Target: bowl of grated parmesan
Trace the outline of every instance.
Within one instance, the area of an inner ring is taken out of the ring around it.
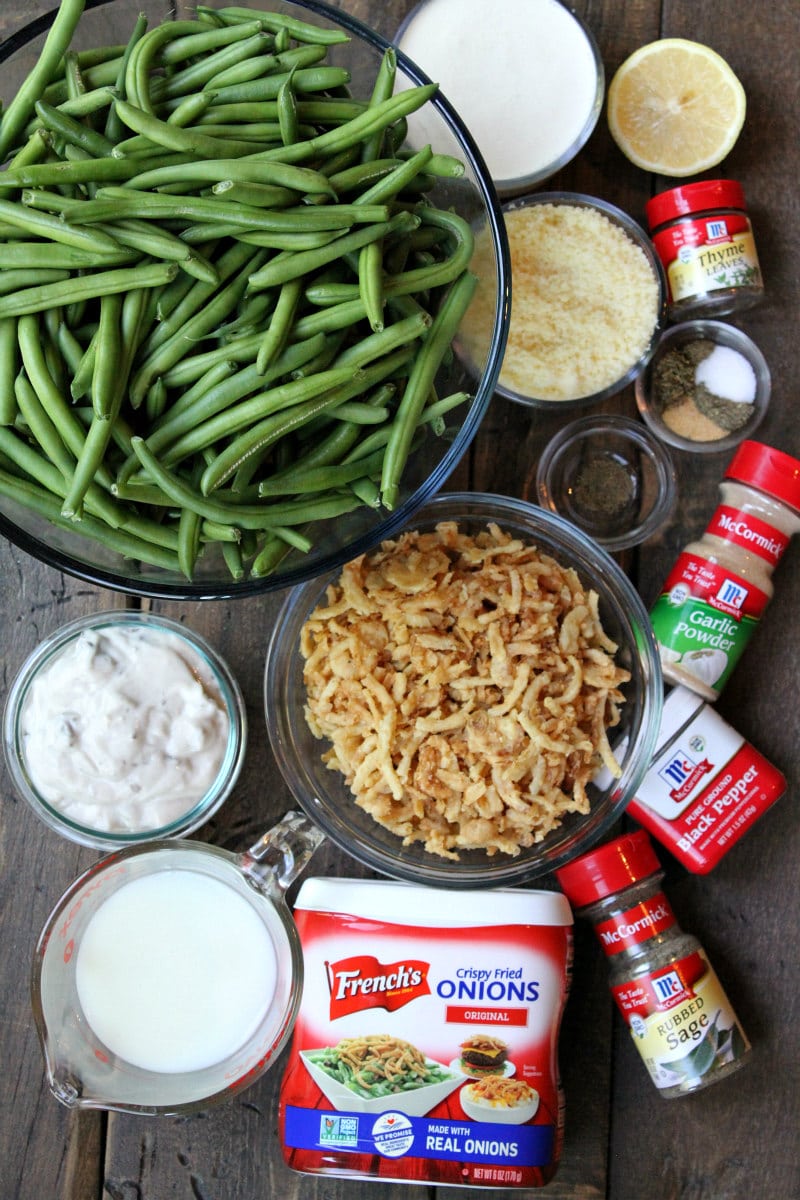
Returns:
[[[607,552],[564,519],[518,499],[478,493],[441,493],[396,536],[336,571],[290,591],[268,644],[263,698],[270,744],[287,785],[297,801],[333,841],[368,868],[405,881],[455,888],[514,884],[548,873],[595,842],[621,814],[649,764],[661,716],[661,669],[645,608],[629,580]]]
[[[509,335],[496,389],[499,394],[521,404],[539,408],[558,406],[569,410],[601,403],[631,384],[647,365],[665,318],[666,288],[663,268],[647,234],[626,212],[600,199],[576,193],[543,192],[514,200],[502,207],[511,258],[511,298]],[[462,344],[469,355],[474,326],[476,339],[481,315],[475,310],[461,332]],[[478,238],[473,263],[476,268],[491,247]]]

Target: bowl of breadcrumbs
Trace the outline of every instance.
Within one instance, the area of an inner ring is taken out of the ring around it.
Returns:
[[[366,866],[399,879],[450,887],[493,886],[524,881],[551,871],[600,839],[635,793],[654,750],[661,712],[662,678],[647,613],[629,580],[606,552],[564,519],[520,500],[472,493],[437,495],[401,533],[336,571],[291,590],[276,622],[267,652],[264,685],[265,715],[273,753],[296,801],[333,841]]]
[[[576,193],[541,192],[509,202],[503,209],[511,262],[511,300],[508,338],[496,391],[508,399],[530,407],[575,409],[601,403],[631,384],[647,364],[665,317],[666,289],[663,268],[647,233],[626,212],[600,199]],[[474,333],[476,344],[482,316],[475,307],[460,333],[463,351],[469,356]],[[478,235],[472,269],[479,269],[484,257],[492,252],[487,240]]]

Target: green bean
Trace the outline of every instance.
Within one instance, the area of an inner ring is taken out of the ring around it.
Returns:
[[[171,572],[179,571],[177,555],[138,535],[121,528],[112,529],[103,522],[84,515],[80,521],[74,522],[62,517],[60,510],[60,502],[50,490],[0,470],[0,493],[13,501],[38,513],[54,525],[83,535],[124,557],[152,565]]]
[[[347,368],[334,368],[274,389],[274,395],[267,398],[255,398],[253,403],[246,401],[235,410],[229,410],[222,415],[228,419],[229,433],[231,428],[230,419],[234,419],[236,428],[243,428],[245,415],[249,426],[230,441],[204,472],[201,487],[205,495],[222,486],[248,458],[261,453],[287,434],[300,428],[320,414],[373,387],[408,359],[409,351],[402,350],[356,372],[351,371],[349,384],[346,378]],[[205,429],[194,430],[192,437],[208,439],[208,422]],[[310,395],[310,399],[287,406],[289,395],[294,402],[301,395]],[[181,453],[181,444],[172,445],[169,458]],[[320,392],[321,384],[327,379],[331,381],[328,389]],[[257,419],[257,409],[269,415]],[[297,385],[309,384],[305,392]],[[340,383],[334,382],[338,375]]]
[[[18,409],[14,387],[14,380],[17,372],[19,355],[18,348],[17,321],[12,318],[5,318],[0,323],[0,425],[4,426],[13,425]]]
[[[178,178],[195,182],[206,182],[215,183],[227,180],[279,187],[300,194],[323,194],[335,199],[336,194],[329,180],[322,174],[310,168],[252,158],[227,159],[223,158],[184,163],[178,163],[172,168],[165,166],[143,172],[127,180],[126,187],[133,189],[155,189]]]
[[[277,96],[278,115],[282,141],[284,145],[293,145],[299,138],[299,122],[296,93],[294,83],[295,70],[293,69],[282,83]]]
[[[111,233],[121,245],[139,251],[144,255],[177,263],[187,273],[197,279],[215,285],[219,284],[219,276],[216,267],[204,256],[163,227],[154,228],[152,223],[133,220],[122,220],[115,223],[98,224],[93,227]]]
[[[142,135],[155,145],[174,151],[205,157],[219,157],[222,148],[233,157],[249,153],[253,150],[249,143],[228,140],[223,144],[219,139],[163,121],[154,115],[118,97],[115,101],[115,109],[121,121],[136,133]],[[114,152],[119,152],[119,145]]]
[[[400,480],[419,418],[427,399],[436,373],[474,294],[478,278],[466,272],[453,283],[434,320],[422,350],[415,360],[393,422],[390,439],[387,444],[381,479],[381,492],[383,503],[391,512],[397,503]]]
[[[116,292],[126,292],[132,289],[155,287],[174,278],[178,268],[174,263],[158,264],[113,269],[49,284],[26,288],[14,294],[0,297],[0,319],[6,316],[22,315],[41,311],[51,306],[70,303],[83,299],[94,298]]]
[[[231,578],[234,582],[239,582],[244,578],[246,573],[243,558],[242,550],[238,541],[232,543],[223,541],[221,545],[221,549],[224,561],[229,571]]]
[[[95,200],[82,202],[78,214],[83,225],[125,218],[202,221],[220,221],[230,225],[278,233],[315,230],[346,229],[356,223],[387,222],[388,206],[381,205],[334,204],[311,208],[303,206],[267,212],[260,208],[231,204],[199,197],[188,197],[153,194],[143,195],[127,188],[105,187],[99,191]],[[411,221],[410,214],[400,213],[398,217]],[[0,201],[0,219],[2,219],[4,202]]]
[[[32,286],[45,285],[70,279],[70,271],[62,268],[30,267],[20,267],[22,268],[4,270],[0,275],[0,295],[7,295]]]
[[[36,101],[35,110],[44,128],[68,142],[86,150],[97,159],[110,155],[114,145],[109,139],[65,113],[41,101]]]
[[[350,38],[342,31],[321,28],[281,13],[273,12],[260,12],[259,17],[264,27],[274,33],[285,30],[294,40],[328,46],[347,42]],[[235,24],[252,20],[253,10],[235,6],[229,6],[214,10],[200,4],[197,9],[199,15],[206,14],[222,21],[226,24]]]
[[[167,119],[167,124],[183,128],[193,125],[209,107],[215,98],[212,92],[195,94],[187,97],[172,111]]]
[[[178,524],[178,559],[181,571],[190,582],[193,578],[195,566],[200,552],[202,516],[188,507],[183,507],[180,512]]]
[[[292,280],[282,286],[269,324],[266,329],[259,347],[256,360],[257,370],[260,374],[264,374],[266,370],[283,348],[290,334],[302,290],[302,280]]]
[[[365,108],[362,112],[348,121],[294,146],[265,151],[263,157],[280,157],[282,161],[300,162],[315,158],[322,154],[335,154],[350,147],[357,146],[365,138],[385,129],[400,118],[421,108],[436,93],[437,85],[430,84],[401,92],[374,106]]]
[[[81,360],[74,371],[70,392],[73,400],[78,401],[91,392],[92,381],[97,350],[98,328],[96,328],[88,344]]]
[[[274,69],[277,59],[272,55],[262,54],[257,57],[251,57],[222,69],[210,77],[206,85],[207,90],[215,90],[219,88],[239,85],[260,77]]]
[[[114,293],[100,298],[100,313],[92,382],[92,397],[94,412],[99,419],[109,421],[113,415],[114,399],[117,392],[116,383],[120,365],[119,349],[122,296]]]
[[[419,220],[415,214],[400,212],[386,221],[376,223],[343,235],[326,246],[311,250],[280,254],[251,276],[249,286],[252,291],[279,285],[291,279],[303,276],[325,264],[333,262],[343,255],[368,244],[415,227]]]
[[[373,330],[379,331],[384,328],[383,310],[385,301],[384,294],[383,263],[383,246],[381,241],[375,241],[363,246],[358,255],[358,277],[360,294],[368,320]]]
[[[367,105],[362,101],[337,97],[314,96],[313,98],[299,98],[297,102],[298,120],[310,128],[321,125],[340,126],[366,111]],[[212,105],[200,119],[199,126],[233,124],[250,124],[254,118],[254,111],[251,102],[235,101],[221,102],[217,94]],[[278,122],[278,109],[277,100],[263,100],[258,105],[258,119],[263,122]],[[315,130],[307,136],[315,136]]]
[[[261,34],[267,42],[271,38],[259,13],[255,11],[250,13],[249,19],[241,23],[236,27],[219,28],[194,34],[185,34],[176,37],[164,45],[160,54],[161,61],[164,65],[173,66],[194,59],[213,56],[220,50],[249,38],[256,34]]]
[[[42,458],[34,449],[23,445],[16,445],[13,457],[25,472],[63,499],[67,494],[76,461],[61,439],[60,433],[41,404],[32,386],[24,374],[20,372],[15,382],[15,389],[20,411],[31,434],[46,456]],[[89,512],[105,521],[110,527],[117,527],[120,523],[115,503],[104,491],[88,480],[85,490],[85,503]],[[0,440],[0,448],[7,450],[7,442]],[[5,429],[1,433],[11,433]]]
[[[143,358],[131,382],[130,401],[134,408],[138,407],[154,379],[165,372],[183,356],[187,344],[209,332],[234,308],[243,295],[248,283],[248,275],[241,271],[224,285],[201,311],[197,312],[170,337],[159,345]],[[249,261],[257,263],[260,259],[257,255]]]
[[[244,529],[269,529],[289,523],[301,525],[325,515],[335,516],[355,506],[340,502],[338,497],[324,495],[313,501],[302,504],[293,502],[273,506],[237,504],[209,498],[160,464],[141,438],[133,438],[134,449],[145,470],[159,485],[175,504],[191,509],[206,519],[239,526]]]
[[[213,184],[210,194],[212,199],[223,199],[228,203],[235,203],[263,208],[288,207],[296,204],[300,197],[297,193],[285,188],[253,182],[237,182],[229,177]],[[234,237],[243,231],[234,227]],[[192,236],[196,239],[199,235],[196,227]]]
[[[126,66],[124,78],[124,92],[133,105],[146,111],[152,113],[153,107],[150,96],[150,81],[157,55],[164,45],[186,34],[203,33],[207,32],[201,21],[168,21],[146,32],[133,47]]]
[[[58,113],[65,116],[83,118],[90,117],[99,112],[110,108],[115,95],[114,88],[107,86],[103,86],[84,91],[82,94],[72,97],[56,107],[51,105]]]
[[[216,90],[217,85],[211,83],[215,75],[233,66],[238,66],[256,56],[265,61],[265,69],[277,66],[277,60],[274,55],[267,55],[262,52],[272,48],[272,40],[262,32],[258,22],[253,22],[250,27],[252,32],[231,45],[225,46],[216,51],[197,58],[181,70],[151,83],[151,97],[160,104],[167,99],[173,99],[202,90],[207,85]]]
[[[17,383],[22,380],[25,387],[29,386],[46,417],[58,434],[58,443],[53,443],[54,460],[59,453],[57,444],[63,445],[75,459],[79,455],[84,439],[84,433],[79,421],[72,411],[66,399],[55,385],[47,366],[40,331],[39,317],[35,315],[25,315],[17,322],[18,340],[22,361],[26,374],[17,377]]]
[[[62,0],[56,13],[36,62],[3,114],[0,123],[0,162],[4,161],[16,142],[34,111],[36,101],[41,98],[45,88],[55,76],[72,39],[85,5],[85,0]]]
[[[132,31],[119,62],[114,85],[114,94],[123,96],[124,92],[126,71],[134,48],[148,30],[148,20],[146,14],[139,12]],[[107,138],[115,142],[121,140],[123,133],[123,125],[112,103],[108,111],[105,124],[104,133]]]
[[[11,201],[0,200],[0,219],[23,231],[61,243],[83,249],[115,252],[120,249],[119,243],[105,234],[97,234],[73,227],[48,214],[34,212],[22,205]]]

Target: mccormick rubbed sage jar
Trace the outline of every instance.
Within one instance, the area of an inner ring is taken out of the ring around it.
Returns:
[[[752,227],[746,208],[743,190],[738,182],[731,180],[708,180],[679,186],[654,196],[646,205],[646,214],[653,243],[665,269],[668,283],[668,309],[671,320],[684,320],[695,317],[724,315],[752,307],[763,298],[764,288]]]
[[[697,1091],[728,1076],[741,1067],[751,1047],[700,942],[680,928],[661,884],[663,872],[647,833],[641,830],[616,839],[574,860],[556,872],[560,885],[580,914],[594,921],[596,934],[610,962],[611,991],[650,1075],[662,1098],[672,1098]]]

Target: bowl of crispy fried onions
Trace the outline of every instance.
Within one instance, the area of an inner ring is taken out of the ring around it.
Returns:
[[[400,533],[332,573],[291,590],[276,622],[267,651],[264,687],[266,722],[274,755],[296,801],[330,838],[366,866],[398,879],[449,887],[494,886],[522,882],[552,871],[599,840],[633,797],[654,751],[661,713],[662,675],[646,609],[627,576],[607,553],[565,520],[518,499],[475,493],[442,493],[424,507]]]

